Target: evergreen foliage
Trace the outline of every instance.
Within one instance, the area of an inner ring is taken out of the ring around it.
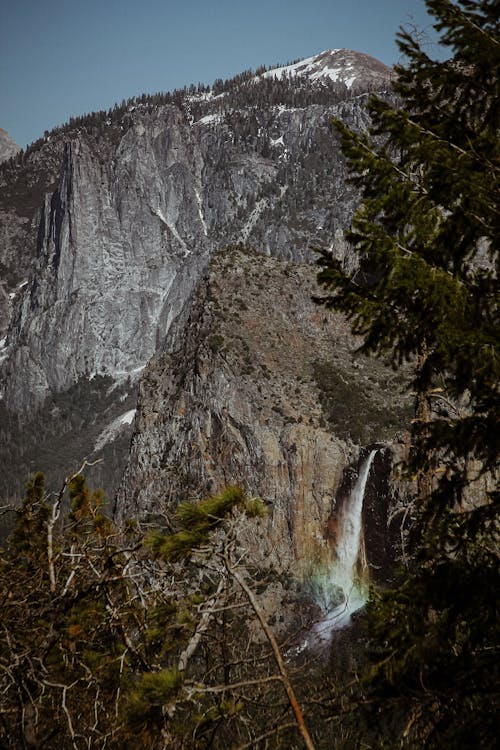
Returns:
[[[500,41],[498,0],[426,0],[444,46],[452,48],[449,60],[433,60],[410,34],[402,31],[398,40],[408,62],[396,68],[399,105],[373,97],[368,105],[373,121],[370,137],[361,136],[335,121],[353,180],[364,198],[346,237],[359,254],[359,270],[351,277],[327,251],[321,251],[319,281],[328,292],[319,302],[348,314],[354,331],[363,337],[363,351],[391,355],[395,368],[408,359],[416,365],[412,388],[416,396],[409,464],[410,476],[417,478],[419,511],[417,566],[399,590],[372,597],[369,620],[375,666],[365,697],[367,722],[375,711],[391,713],[395,724],[380,730],[380,747],[493,747],[496,741],[493,718],[499,695],[495,682],[498,651],[498,615],[493,591],[498,590],[498,493],[493,489],[499,449],[498,408],[499,357],[498,260],[500,186],[499,103]]]
[[[218,495],[209,496],[198,503],[183,502],[179,504],[176,516],[179,529],[175,534],[167,535],[157,532],[151,534],[149,540],[150,547],[155,554],[170,562],[177,562],[190,556],[192,552],[208,542],[210,533],[220,526],[238,505],[248,517],[264,516],[264,505],[257,499],[248,499],[241,488],[233,486],[228,486]]]
[[[198,503],[182,504],[177,519],[178,531],[168,535],[155,533],[147,546],[137,530],[118,531],[104,513],[102,493],[91,491],[80,473],[68,478],[57,496],[47,493],[43,475],[38,473],[28,484],[14,530],[0,558],[0,746],[7,750],[21,748],[140,748],[155,750],[166,747],[189,750],[235,744],[253,746],[253,738],[264,732],[268,747],[300,747],[296,723],[290,720],[290,709],[282,685],[289,676],[274,672],[272,652],[266,639],[256,637],[256,625],[263,614],[250,587],[255,583],[242,564],[244,552],[239,539],[248,519],[263,515],[262,503],[233,486]],[[254,569],[259,588],[265,588],[263,574]],[[151,545],[157,553],[157,562],[148,554]]]

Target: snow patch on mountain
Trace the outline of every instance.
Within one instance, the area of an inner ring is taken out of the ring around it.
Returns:
[[[218,123],[223,121],[223,119],[222,115],[216,113],[214,114],[209,114],[204,116],[200,118],[198,122],[201,124],[203,124]]]
[[[136,409],[132,409],[119,416],[108,425],[106,427],[100,434],[97,439],[94,448],[95,452],[100,451],[106,444],[114,441],[122,431],[131,425],[135,417]]]
[[[289,65],[277,67],[264,72],[261,77],[266,78],[273,78],[278,80],[302,77],[314,81],[329,79],[336,83],[342,83],[350,90],[357,81],[367,77],[383,77],[390,78],[392,70],[379,61],[365,54],[346,49],[331,49]]]
[[[283,135],[282,135],[275,139],[270,139],[270,144],[275,147],[279,145],[284,146]]]
[[[0,340],[0,363],[4,361],[8,356],[8,352],[7,337],[5,337]]]
[[[283,78],[293,78],[297,76],[307,76],[313,79],[320,77],[329,77],[337,81],[339,70],[334,68],[325,68],[323,74],[318,68],[318,59],[323,55],[328,53],[324,52],[319,55],[312,56],[304,59],[296,63],[271,69],[262,74],[262,78],[273,78],[280,80]],[[329,53],[334,55],[342,50],[330,50]]]
[[[27,286],[29,282],[30,281],[26,280],[19,284],[16,290],[8,294],[8,297],[11,301],[15,299],[23,288]]]
[[[187,257],[191,252],[182,238],[179,233],[173,221],[169,221],[164,214],[160,208],[151,208],[152,213],[157,216],[160,220],[172,233],[184,250],[184,257]]]
[[[195,194],[197,202],[198,210],[199,217],[202,225],[205,236],[208,236],[208,230],[207,226],[203,212],[203,206],[202,201],[199,190],[195,188]]]

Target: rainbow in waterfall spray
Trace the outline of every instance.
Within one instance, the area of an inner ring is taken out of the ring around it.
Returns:
[[[366,488],[373,462],[379,449],[373,449],[362,464],[356,481],[353,486],[348,499],[342,508],[339,519],[336,553],[336,558],[332,565],[317,578],[316,583],[317,599],[324,612],[324,616],[314,626],[311,632],[311,645],[318,644],[329,641],[332,631],[342,628],[349,624],[352,614],[366,603],[368,596],[368,571],[362,541],[362,512]]]

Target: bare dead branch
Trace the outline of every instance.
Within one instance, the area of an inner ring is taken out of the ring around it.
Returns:
[[[225,582],[224,578],[221,578],[215,594],[206,604],[207,608],[203,613],[194,633],[187,646],[181,654],[178,663],[178,668],[180,672],[185,671],[189,660],[196,650],[203,634],[207,629],[214,614],[212,609],[217,603],[220,595],[224,588]]]
[[[285,689],[300,733],[308,750],[315,750],[314,744],[305,723],[301,709],[289,678],[288,673],[277,642],[273,633],[257,601],[253,592],[237,569],[233,567],[226,551],[224,555],[224,560],[228,573],[235,579],[246,595],[256,615],[271,646],[282,680]]]
[[[255,748],[256,744],[257,743],[295,726],[296,726],[295,722],[289,722],[284,724],[278,725],[274,727],[270,730],[252,739],[249,743],[245,743],[244,745],[240,745],[234,750],[250,750],[251,748]]]

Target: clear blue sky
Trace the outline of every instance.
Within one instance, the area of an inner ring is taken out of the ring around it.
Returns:
[[[110,107],[117,101],[145,92],[165,91],[194,82],[212,83],[218,77],[227,78],[243,70],[313,55],[325,49],[346,47],[371,54],[390,65],[398,60],[399,54],[394,39],[400,24],[414,24],[432,33],[431,23],[422,0],[207,0],[6,0],[0,0],[0,124],[19,145],[23,146],[41,136],[45,130],[68,120],[70,116]]]

